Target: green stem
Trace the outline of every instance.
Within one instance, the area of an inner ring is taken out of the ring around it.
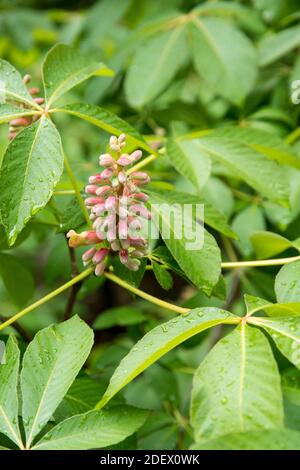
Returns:
[[[114,274],[105,272],[104,274],[106,278],[126,289],[131,292],[148,301],[159,306],[159,307],[164,308],[181,314],[188,313],[189,309],[178,306],[162,300],[151,295],[131,285]]]
[[[129,169],[127,173],[130,174],[133,172],[137,171],[147,165],[151,163],[157,158],[158,158],[159,154],[152,154],[150,155],[135,165],[130,169]]]
[[[7,327],[23,316],[47,302],[56,296],[63,292],[90,275],[93,271],[93,268],[88,268],[77,276],[72,279],[58,288],[37,301],[19,312],[4,322],[0,324],[0,331]]]
[[[56,196],[71,195],[76,194],[75,190],[73,189],[71,190],[62,190],[54,191],[53,195]]]
[[[277,266],[287,264],[296,261],[300,260],[300,255],[292,257],[265,260],[261,260],[234,262],[225,262],[221,263],[221,267],[224,269],[238,268],[249,267],[258,267]]]
[[[82,197],[80,191],[77,181],[74,175],[69,161],[67,156],[65,154],[64,158],[65,168],[74,189],[75,194],[81,209],[84,215],[88,225],[91,226],[91,220],[90,220],[88,212],[86,208]]]
[[[292,144],[296,141],[297,141],[300,136],[300,127],[299,127],[296,129],[288,135],[285,139],[285,141],[286,143],[291,145]]]

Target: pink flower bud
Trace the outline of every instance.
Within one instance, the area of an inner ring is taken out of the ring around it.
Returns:
[[[36,98],[34,98],[33,101],[37,104],[43,104],[44,102],[44,98],[38,97]]]
[[[116,211],[117,201],[117,200],[116,196],[109,196],[106,201],[105,203],[105,207],[107,211]]]
[[[87,185],[85,188],[85,192],[88,194],[96,194],[96,192],[98,188],[98,186],[94,185]]]
[[[101,172],[101,179],[103,180],[108,179],[112,176],[114,172],[112,168],[110,167],[108,168],[107,168]]]
[[[26,126],[30,124],[30,122],[27,118],[23,117],[19,118],[17,118],[10,121],[10,125],[13,126]]]
[[[111,243],[111,249],[116,252],[120,250],[121,246],[118,240],[113,240]]]
[[[137,193],[133,195],[134,199],[139,200],[137,201],[147,202],[149,198],[149,196],[144,193],[140,192],[141,193]]]
[[[118,226],[118,230],[119,238],[124,240],[127,239],[128,235],[128,231],[127,220],[124,219],[120,219],[119,222]]]
[[[146,244],[146,240],[141,237],[130,237],[129,241],[130,245],[130,246],[137,247],[144,247]]]
[[[94,206],[92,210],[94,214],[95,214],[99,217],[100,216],[104,213],[106,209],[105,208],[105,204],[104,202],[99,204],[98,204]]]
[[[82,234],[84,237],[87,245],[88,244],[93,244],[98,243],[102,241],[102,239],[99,239],[99,238],[95,231],[89,230],[90,231],[83,232]]]
[[[135,180],[147,180],[149,177],[147,173],[143,172],[134,172],[130,174],[130,179]]]
[[[88,264],[89,260],[90,262],[96,252],[96,250],[95,248],[91,248],[85,252],[82,256],[82,260],[84,264],[84,265]]]
[[[143,186],[149,183],[150,182],[150,178],[148,175],[147,178],[143,179],[132,179],[132,183],[136,186]],[[137,188],[136,189],[137,191]]]
[[[110,243],[115,240],[116,240],[116,226],[114,225],[113,227],[108,230],[106,235],[107,241],[111,242]]]
[[[75,248],[81,246],[85,244],[85,239],[83,235],[82,234],[78,234],[76,231],[72,230],[70,230],[66,235],[66,236],[69,240],[69,245],[71,248]]]
[[[106,263],[102,262],[98,264],[97,264],[95,268],[95,275],[97,276],[101,276],[103,273],[105,269],[105,264]]]
[[[102,229],[111,229],[115,227],[116,225],[116,215],[113,213],[109,215],[105,217],[105,218],[102,225]]]
[[[37,94],[40,93],[40,89],[36,87],[33,87],[29,89],[30,96],[31,94],[32,96]]]
[[[105,258],[109,252],[109,249],[105,248],[100,248],[102,249],[97,250],[92,259],[93,263],[96,264],[101,263]]]
[[[122,170],[120,173],[119,171],[118,178],[119,182],[122,184],[124,184],[126,182],[127,176]]]
[[[118,138],[118,142],[119,144],[124,143],[126,139],[126,136],[123,132]]]
[[[32,76],[31,78],[31,75],[27,74],[23,77],[23,82],[24,84],[28,84],[31,80]]]
[[[151,214],[146,207],[140,204],[132,204],[130,207],[130,211],[135,214],[149,220],[151,219]]]
[[[119,255],[120,261],[122,264],[126,264],[128,261],[128,251],[123,249],[119,251]]]
[[[109,144],[110,146],[113,145],[117,145],[118,143],[118,138],[116,136],[112,135],[109,140]]]
[[[142,227],[142,225],[138,219],[134,218],[131,219],[133,220],[129,220],[128,223],[129,229],[134,230],[140,230]]]
[[[100,196],[104,196],[112,190],[112,188],[110,186],[106,185],[105,186],[99,187],[96,192],[97,195]]]
[[[100,174],[95,174],[97,175],[93,175],[89,177],[89,183],[92,184],[98,183],[102,182],[102,179]]]
[[[132,162],[135,162],[139,160],[142,156],[142,152],[141,150],[137,150],[135,151],[130,155]]]
[[[85,199],[85,205],[88,206],[92,206],[94,205],[103,203],[105,201],[102,198],[98,197],[92,197]]]
[[[127,166],[131,164],[132,162],[132,161],[128,154],[123,154],[117,161],[118,165],[123,166]]]
[[[111,155],[109,154],[102,154],[99,158],[99,162],[100,166],[106,167],[110,167],[110,166],[114,165],[115,161]]]

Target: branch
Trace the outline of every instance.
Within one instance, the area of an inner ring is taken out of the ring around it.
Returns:
[[[64,320],[66,320],[70,318],[71,317],[74,305],[75,304],[77,295],[82,285],[82,281],[80,281],[73,285],[71,288],[66,306],[64,314]],[[74,248],[70,247],[68,243],[67,241],[71,264],[71,277],[72,279],[76,278],[79,274],[76,258],[75,252]]]
[[[263,260],[239,261],[241,262],[235,261],[237,262],[225,262],[221,263],[221,267],[224,269],[238,268],[249,267],[261,267],[274,266],[278,266],[291,263],[295,261],[300,260],[300,255],[297,256],[284,258],[273,259]]]

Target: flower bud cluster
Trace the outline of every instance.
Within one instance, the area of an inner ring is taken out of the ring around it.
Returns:
[[[39,115],[33,116],[25,116],[13,119],[9,123],[9,131],[8,136],[9,140],[13,140],[20,131],[31,124],[39,118]],[[31,96],[34,97],[40,93],[40,88],[33,87],[28,90]],[[36,103],[40,105],[44,103],[44,98],[40,97],[36,97],[32,99]],[[31,80],[31,76],[27,74],[23,78],[23,82],[27,85]]]
[[[121,263],[131,270],[135,271],[139,269],[141,261],[139,260],[147,253],[147,241],[140,235],[144,219],[148,220],[152,217],[145,205],[148,198],[141,188],[150,182],[149,176],[143,172],[136,172],[126,173],[126,169],[142,157],[142,153],[139,149],[129,154],[121,152],[126,144],[124,133],[117,137],[112,135],[109,142],[111,152],[100,155],[98,164],[103,168],[101,172],[89,177],[89,183],[84,190],[88,196],[85,201],[93,226],[93,230],[83,232],[79,235],[72,229],[67,235],[71,248],[83,245],[96,245],[85,252],[82,258],[85,264],[95,264],[95,275],[101,275],[105,268],[107,256],[114,253],[118,254]]]

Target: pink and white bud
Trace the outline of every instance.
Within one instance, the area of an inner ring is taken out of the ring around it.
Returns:
[[[123,166],[127,166],[131,164],[132,162],[132,160],[128,154],[123,154],[117,161],[118,165]]]
[[[69,240],[69,246],[72,248],[76,248],[80,246],[85,245],[85,238],[83,234],[79,234],[75,231],[74,230],[70,230],[66,235],[66,236]]]
[[[97,233],[94,231],[90,230],[82,233],[84,236],[87,245],[88,244],[96,244],[104,240],[98,237]]]
[[[40,97],[36,97],[38,98],[34,98],[33,100],[36,104],[40,104],[39,105],[44,103],[44,98]]]
[[[104,203],[104,200],[102,198],[98,197],[91,197],[84,200],[85,204],[85,205],[89,207],[94,205]]]
[[[110,167],[108,168],[107,168],[101,172],[101,179],[103,180],[110,179],[113,174],[114,174],[114,170]]]
[[[100,166],[106,167],[110,167],[110,166],[114,165],[115,161],[111,155],[109,154],[101,154],[99,158],[99,162]]]
[[[148,180],[149,177],[147,173],[143,172],[134,172],[130,174],[130,179],[133,180],[139,180],[143,181],[144,180]]]
[[[30,124],[30,120],[24,117],[20,117],[22,118],[17,118],[10,121],[10,125],[13,126],[18,126],[16,127],[22,126],[26,126]]]
[[[84,264],[85,265],[89,263],[91,261],[97,250],[95,248],[91,248],[85,252],[82,256],[82,260]]]
[[[123,132],[118,138],[118,143],[120,144],[125,143],[126,139],[126,136]]]
[[[99,187],[96,192],[97,195],[100,196],[106,196],[110,191],[111,193],[112,188],[110,186],[106,185],[105,186]]]
[[[144,247],[146,244],[146,240],[139,236],[135,237],[130,237],[129,241],[130,245],[130,246],[135,247]]]
[[[140,204],[132,204],[130,207],[130,212],[148,220],[152,219],[151,218],[151,214],[146,207]]]
[[[105,202],[99,204],[97,204],[92,208],[92,212],[98,217],[102,215],[103,215],[106,210],[105,206]]]
[[[142,152],[141,150],[137,150],[132,153],[131,153],[130,157],[132,161],[132,162],[136,162],[136,161],[140,160],[140,159],[142,156]]]
[[[120,171],[118,175],[118,179],[121,184],[125,184],[127,179],[127,177],[126,173],[125,173],[122,171]]]
[[[139,201],[146,202],[149,200],[149,196],[144,193],[140,192],[138,193],[136,193],[133,195],[134,199],[135,199]]]
[[[105,269],[105,264],[106,263],[102,262],[98,264],[97,264],[95,268],[95,275],[97,276],[101,276],[103,273]]]
[[[125,219],[120,219],[119,221],[118,228],[118,232],[119,238],[124,240],[128,238],[128,231],[127,220]]]
[[[32,79],[31,75],[27,74],[25,74],[23,78],[23,82],[24,84],[28,84],[31,80]]]
[[[31,96],[35,95],[39,93],[40,93],[40,88],[34,87],[33,87],[29,89],[29,92]]]
[[[106,237],[107,241],[111,243],[112,241],[116,240],[117,236],[116,231],[116,225],[115,225],[109,229],[106,234]]]
[[[119,258],[121,263],[123,264],[127,264],[129,256],[128,253],[128,251],[123,249],[119,251]]]
[[[109,252],[109,249],[105,248],[100,248],[102,249],[97,250],[92,259],[93,263],[96,264],[101,263],[105,258]]]
[[[87,185],[85,188],[85,192],[88,194],[96,194],[96,192],[98,188],[99,187],[93,184],[90,185]]]
[[[96,184],[102,182],[102,179],[100,174],[95,174],[97,175],[93,175],[89,177],[89,183],[93,185],[94,184]]]
[[[105,203],[105,207],[107,211],[114,212],[116,212],[117,206],[117,197],[115,196],[109,196],[106,201]]]

